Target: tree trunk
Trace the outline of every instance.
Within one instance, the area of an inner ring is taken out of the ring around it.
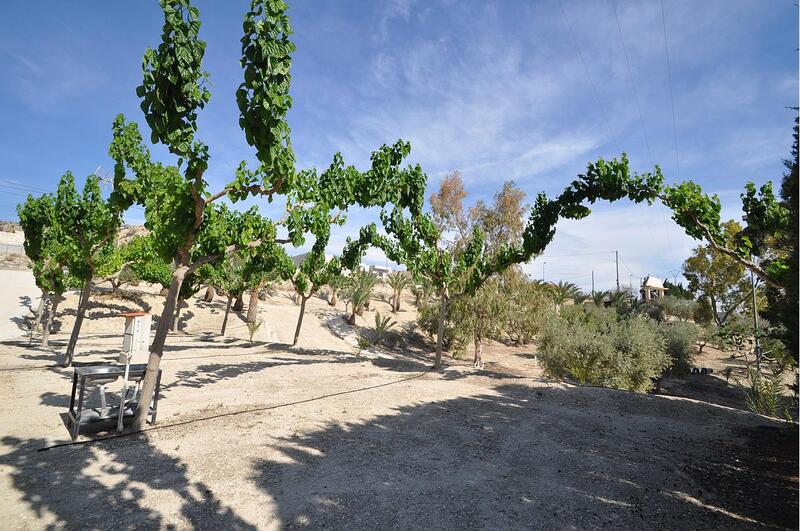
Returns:
[[[66,353],[62,364],[65,368],[71,366],[78,338],[87,307],[91,289],[92,278],[90,276],[85,282],[81,292],[76,318],[68,344]]]
[[[212,302],[216,294],[216,292],[213,286],[208,286],[205,293],[203,298],[204,302]]]
[[[474,336],[474,367],[479,369],[483,369],[482,354],[482,341],[478,335]]]
[[[174,331],[179,328],[179,320],[182,303],[185,301],[179,297],[177,301],[176,306],[175,313],[170,327],[170,331]]]
[[[160,363],[163,353],[164,344],[169,331],[171,319],[175,312],[177,301],[184,278],[188,270],[188,266],[180,266],[173,272],[172,279],[151,348],[146,371],[142,383],[139,405],[136,410],[131,429],[135,431],[141,430],[145,427],[153,397]]]
[[[111,288],[111,295],[112,297],[116,297],[118,293],[118,290],[121,284],[117,281],[113,279],[110,280]]]
[[[41,323],[45,307],[47,300],[49,294],[47,290],[42,289],[40,299],[35,318],[32,328],[33,331],[39,331],[41,327]]]
[[[337,289],[334,287],[332,287],[330,293],[328,304],[331,306],[336,306],[338,300],[337,297]]]
[[[299,336],[303,320],[306,302],[310,296],[309,297],[301,296],[301,301],[299,315],[296,328],[292,345],[296,345],[298,341]]]
[[[259,299],[258,294],[261,288],[262,283],[260,281],[252,290],[250,294],[249,302],[248,307],[246,318],[246,323],[255,323],[258,317],[258,313]]]
[[[54,293],[52,300],[50,312],[49,312],[46,325],[43,332],[41,343],[41,347],[49,347],[49,338],[51,331],[52,323],[57,311],[58,305],[64,298],[60,295],[55,295]]]
[[[244,305],[243,300],[243,292],[241,292],[237,294],[237,295],[232,309],[237,312],[242,311]]]
[[[442,355],[444,335],[445,322],[447,306],[449,297],[446,292],[441,296],[438,327],[437,336],[437,340],[436,353],[434,367],[435,370],[440,370],[442,367]]]
[[[229,293],[227,297],[227,303],[221,330],[221,335],[224,337],[226,330],[229,314],[231,307],[233,298],[232,294]]]

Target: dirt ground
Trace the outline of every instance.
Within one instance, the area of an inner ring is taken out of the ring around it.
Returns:
[[[343,303],[333,308],[322,298],[311,298],[299,346],[290,348],[298,309],[287,292],[276,291],[261,306],[262,325],[251,344],[241,315],[232,315],[228,338],[218,336],[225,301],[219,296],[211,304],[193,299],[182,312],[180,331],[168,338],[157,424],[144,434],[97,441],[102,434],[83,434],[76,445],[51,447],[70,440],[63,419],[68,407],[72,369],[60,369],[55,362],[66,343],[74,315],[75,295],[64,303],[51,351],[29,346],[26,339],[8,339],[0,344],[0,517],[6,529],[69,528],[432,528],[717,528],[798,527],[797,428],[746,412],[739,391],[716,376],[695,375],[677,383],[665,381],[666,395],[639,394],[551,382],[541,376],[533,349],[491,345],[485,354],[486,369],[478,372],[466,361],[449,359],[444,373],[431,373],[430,345],[409,332],[415,316],[409,299],[397,318],[405,339],[394,349],[356,352],[356,332],[342,321]],[[124,299],[94,295],[75,364],[113,363],[121,345],[122,310],[144,310],[158,315],[162,299],[153,290],[132,292]],[[379,299],[359,323],[368,330],[377,310],[387,314],[390,306]],[[726,364],[725,354],[711,350],[698,365]]]

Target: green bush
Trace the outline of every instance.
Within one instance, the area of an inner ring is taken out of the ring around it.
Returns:
[[[693,314],[693,320],[698,324],[702,326],[710,325],[714,320],[713,308],[706,297],[700,299],[695,307]]]
[[[670,359],[665,349],[664,341],[655,324],[640,316],[620,317],[613,309],[573,307],[563,309],[560,315],[552,316],[545,324],[538,338],[538,356],[546,374],[555,377],[571,376],[579,382],[643,392],[652,388],[651,378],[658,376],[670,365]]]
[[[672,368],[674,372],[681,375],[688,374],[691,368],[696,345],[699,337],[699,329],[695,324],[688,322],[666,322],[659,325],[661,335],[666,346],[666,351],[672,360]]]

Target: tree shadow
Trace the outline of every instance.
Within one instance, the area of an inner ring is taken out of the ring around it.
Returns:
[[[121,528],[182,528],[255,529],[223,504],[204,483],[190,480],[186,466],[178,459],[163,453],[151,445],[145,436],[137,436],[133,440],[105,443],[100,451],[87,444],[36,452],[48,442],[43,439],[24,439],[8,436],[2,439],[3,444],[13,449],[0,457],[0,463],[8,468],[11,483],[40,518],[51,512],[57,521],[55,527],[100,529]],[[171,492],[181,500],[179,514],[163,514],[142,504],[145,492],[142,488]],[[99,465],[101,473],[117,481],[101,482],[95,470]]]
[[[199,388],[222,381],[232,379],[245,374],[250,374],[275,367],[286,366],[325,364],[358,363],[360,360],[352,356],[340,356],[335,358],[317,359],[303,359],[279,357],[272,357],[267,360],[246,362],[234,364],[222,363],[215,363],[199,365],[191,369],[177,371],[175,379],[161,386],[161,392],[166,393],[175,388],[182,387]]]
[[[396,408],[395,412],[363,422],[335,423],[305,435],[278,439],[276,456],[255,461],[252,481],[274,499],[281,525],[315,528],[553,528],[751,528],[760,524],[797,529],[797,429],[760,455],[758,441],[773,436],[775,429],[747,428],[725,436],[726,445],[717,445],[705,435],[701,424],[709,418],[745,415],[694,402],[680,403],[652,395],[628,395],[639,404],[637,414],[615,424],[612,419],[625,413],[585,406],[613,390],[545,388],[509,385],[494,388],[495,393]],[[714,476],[715,467],[728,463],[730,476],[720,483]],[[768,486],[769,502],[753,495]],[[734,464],[746,463],[746,473],[735,472]]]

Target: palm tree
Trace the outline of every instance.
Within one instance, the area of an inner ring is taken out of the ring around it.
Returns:
[[[610,295],[610,291],[597,291],[591,297],[593,302],[596,307],[603,307],[605,304],[606,298]]]
[[[352,277],[347,296],[352,306],[350,315],[348,318],[348,324],[355,325],[356,315],[360,315],[363,311],[363,308],[368,301],[374,288],[378,281],[378,277],[370,273],[358,272]]]
[[[580,290],[577,285],[570,282],[559,281],[558,283],[550,283],[550,295],[556,307],[560,307],[565,302],[573,299],[580,294]]]
[[[400,309],[402,291],[410,284],[410,277],[404,272],[396,272],[388,275],[387,282],[393,292],[391,300],[392,312],[397,313]]]

